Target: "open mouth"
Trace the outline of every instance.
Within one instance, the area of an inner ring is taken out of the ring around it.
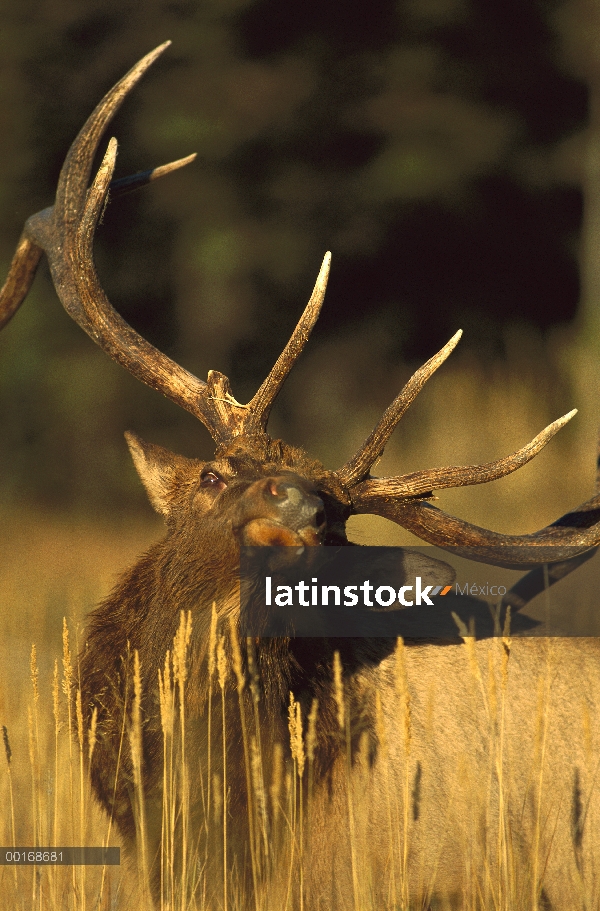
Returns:
[[[248,522],[240,530],[240,543],[244,546],[285,546],[299,548],[318,546],[322,544],[322,531],[311,524],[297,530],[288,527],[268,518],[258,518]]]

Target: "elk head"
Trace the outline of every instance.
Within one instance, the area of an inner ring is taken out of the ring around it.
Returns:
[[[65,310],[106,353],[142,381],[197,417],[208,429],[216,445],[215,460],[207,464],[183,458],[127,435],[134,462],[154,507],[176,530],[195,512],[207,517],[203,532],[210,539],[210,517],[220,503],[219,515],[226,513],[239,543],[315,545],[346,542],[345,523],[352,514],[368,513],[386,517],[428,542],[483,562],[513,568],[566,559],[589,550],[600,542],[599,496],[592,499],[553,524],[534,533],[517,536],[497,534],[448,515],[428,502],[435,490],[484,483],[505,476],[530,461],[576,412],[557,419],[516,453],[484,465],[428,469],[392,478],[375,478],[370,473],[397,424],[429,378],[447,358],[460,339],[461,331],[411,377],[358,451],[340,468],[332,472],[283,442],[271,439],[266,431],[269,414],[281,386],[312,331],[324,297],[331,256],[325,255],[312,295],[290,339],[271,372],[248,404],[240,404],[233,396],[227,377],[212,369],[204,383],[139,336],[113,309],[100,285],[93,261],[93,234],[109,195],[145,184],[192,161],[195,155],[121,180],[112,180],[118,144],[112,137],[100,167],[89,188],[93,157],[104,131],[130,90],[171,42],[166,42],[142,59],[104,96],[71,146],[59,178],[55,204],[28,219],[0,296],[0,328],[11,318],[27,294],[43,251],[48,258],[55,287]]]

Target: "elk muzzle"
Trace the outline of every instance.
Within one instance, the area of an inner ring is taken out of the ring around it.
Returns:
[[[305,480],[294,474],[282,474],[259,480],[250,485],[240,499],[237,514],[233,521],[233,528],[241,544],[247,546],[316,546],[321,544],[326,526],[324,505],[321,499]]]

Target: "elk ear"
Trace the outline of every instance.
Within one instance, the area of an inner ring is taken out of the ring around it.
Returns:
[[[157,445],[145,442],[133,432],[126,432],[125,437],[131,453],[135,467],[143,483],[153,508],[167,519],[174,507],[183,500],[190,486],[196,482],[202,463],[198,460],[187,459]]]

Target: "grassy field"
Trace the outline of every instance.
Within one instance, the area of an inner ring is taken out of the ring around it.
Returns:
[[[103,525],[73,517],[14,512],[2,516],[2,559],[0,570],[0,722],[5,732],[0,758],[0,845],[119,844],[114,828],[94,804],[84,771],[84,759],[94,742],[87,730],[70,737],[76,705],[66,697],[77,690],[76,655],[85,635],[85,613],[109,591],[118,574],[161,533],[158,523]],[[597,373],[585,351],[573,351],[567,363],[551,353],[537,368],[521,353],[510,362],[484,365],[464,358],[446,369],[445,384],[428,388],[418,402],[419,414],[390,445],[377,473],[390,474],[436,465],[486,461],[518,448],[575,403],[583,408],[579,426],[567,428],[533,463],[513,476],[486,487],[444,493],[439,505],[450,512],[499,531],[526,532],[546,524],[592,495],[595,479],[596,422],[600,422],[600,403],[594,407]],[[294,766],[283,770],[276,748],[269,761],[271,780],[264,781],[258,729],[249,715],[245,767],[255,799],[249,824],[254,838],[253,871],[259,887],[251,907],[257,911],[283,911],[302,890],[298,884],[303,876],[303,808],[310,777],[312,723],[292,706],[289,717]],[[188,768],[167,769],[169,802],[165,808],[164,909],[250,908],[233,874],[217,888],[209,882],[207,851],[227,852],[227,785],[214,768],[204,770],[206,795],[212,794],[204,841],[187,837],[187,860],[175,862],[174,828],[187,825],[185,808]],[[144,909],[147,886],[143,856],[136,877],[125,868],[0,868],[2,907],[18,909]],[[489,859],[471,845],[466,854],[480,869],[473,872],[473,883],[487,883],[464,900],[464,911],[495,909],[539,911],[534,873],[515,899],[515,877],[506,860],[499,865],[498,882],[489,882]],[[306,447],[339,465],[339,452],[348,453],[373,422],[372,406],[358,409],[352,422],[337,418],[344,403],[328,400],[323,420],[335,429],[328,436],[314,429]],[[410,903],[406,883],[407,796],[399,795],[389,807],[390,850],[396,888],[387,905],[391,909],[427,906]],[[354,908],[371,909],[367,879],[361,880],[361,811],[368,789],[366,764],[362,788],[348,785],[348,826],[353,827],[357,857]],[[407,544],[415,539],[383,520],[358,517],[350,521],[350,536],[360,543]],[[178,691],[175,681],[165,695],[165,745],[172,743]],[[215,639],[215,671],[212,696],[217,706],[221,697],[219,673],[239,682],[235,667],[226,667]],[[500,642],[495,673],[494,700],[501,706],[504,653]],[[482,672],[465,658],[465,680],[476,681]],[[406,711],[408,750],[410,693],[403,695],[399,711]],[[544,704],[540,703],[538,725],[543,723]],[[142,894],[133,899],[131,889],[140,887]],[[365,763],[359,753],[348,761]]]

